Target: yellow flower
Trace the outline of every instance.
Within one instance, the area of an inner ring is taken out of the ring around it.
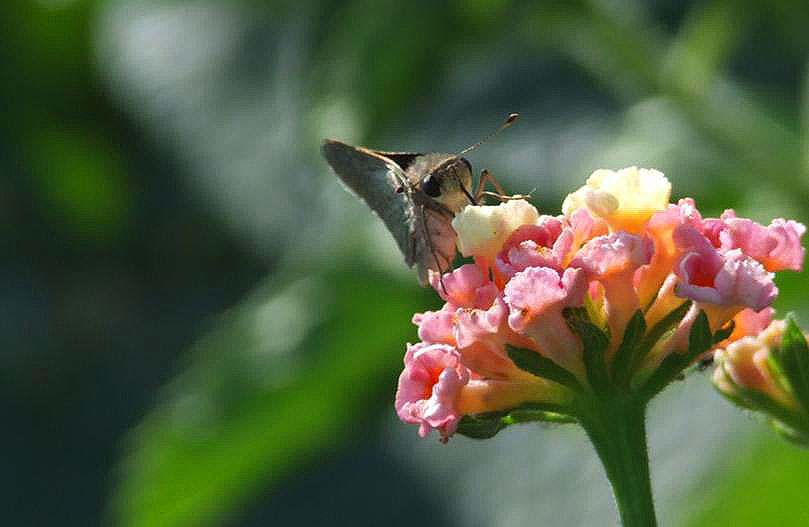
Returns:
[[[641,233],[646,223],[653,214],[667,207],[671,191],[671,184],[663,174],[656,170],[630,167],[617,171],[602,169],[594,171],[584,186],[567,196],[562,207],[563,213],[568,217],[576,210],[584,207],[593,215],[605,220],[613,232],[622,230],[632,233]]]
[[[516,228],[526,224],[536,224],[539,218],[536,208],[524,200],[510,200],[495,206],[477,206],[469,205],[454,217],[452,225],[458,236],[457,241],[459,251],[465,256],[472,256],[482,259],[486,262],[492,262],[505,241]]]

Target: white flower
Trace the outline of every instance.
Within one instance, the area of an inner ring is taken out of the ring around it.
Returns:
[[[537,223],[539,217],[538,210],[525,200],[510,200],[495,206],[479,206],[469,205],[456,215],[451,223],[458,236],[458,249],[465,256],[477,256],[492,261],[510,234],[521,225]]]

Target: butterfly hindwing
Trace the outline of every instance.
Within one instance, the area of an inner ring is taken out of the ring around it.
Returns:
[[[416,197],[416,210],[414,242],[415,246],[414,253],[420,284],[425,285],[428,280],[428,271],[432,270],[441,273],[447,271],[451,266],[456,253],[456,240],[457,236],[451,224],[454,215],[447,209],[430,200],[422,194]]]

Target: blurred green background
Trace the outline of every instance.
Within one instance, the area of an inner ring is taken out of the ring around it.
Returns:
[[[11,0],[0,7],[0,63],[4,118],[0,122],[0,227],[2,234],[0,385],[2,525],[173,527],[207,525],[434,525],[438,526],[609,525],[618,522],[604,475],[581,432],[572,427],[510,429],[489,442],[418,440],[414,427],[398,423],[391,405],[406,340],[417,339],[410,315],[439,305],[436,294],[418,288],[380,222],[338,184],[318,155],[324,136],[385,149],[457,151],[492,131],[510,111],[522,113],[519,124],[468,156],[477,169],[487,167],[515,194],[535,189],[535,204],[548,214],[597,167],[655,166],[672,180],[676,197],[693,196],[707,216],[729,207],[763,222],[779,216],[809,221],[809,3],[788,1],[598,1],[514,2],[494,0],[435,2],[312,1],[282,2]],[[653,479],[662,526],[809,526],[809,453],[794,448],[714,394],[702,372],[669,388],[651,407],[650,440]],[[806,276],[794,273],[780,277],[779,310],[794,310],[809,323]]]

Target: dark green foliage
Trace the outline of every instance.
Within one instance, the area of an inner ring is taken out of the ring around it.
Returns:
[[[489,439],[505,428],[514,424],[536,422],[541,422],[563,424],[576,422],[574,418],[564,413],[564,408],[554,405],[535,402],[528,402],[517,407],[506,411],[464,416],[458,426],[457,433],[473,439]]]
[[[532,350],[521,349],[506,345],[506,349],[509,357],[518,367],[532,374],[558,383],[573,389],[577,389],[581,386],[577,378],[572,373],[558,365],[553,361]]]
[[[586,309],[582,307],[568,307],[563,310],[563,315],[570,329],[581,339],[583,348],[583,359],[590,384],[597,393],[605,390],[609,382],[605,356],[610,342],[609,335],[592,323]]]
[[[733,332],[735,328],[735,321],[731,321],[714,333],[713,339],[715,345],[716,344],[729,337]]]
[[[775,353],[781,365],[781,369],[785,375],[796,397],[804,409],[809,413],[809,348],[805,336],[796,323],[793,315],[788,316],[780,350]]]
[[[646,332],[646,326],[643,311],[637,310],[627,324],[621,344],[616,352],[612,362],[612,377],[616,378],[620,376],[622,372],[629,368],[634,353],[639,346]]]

